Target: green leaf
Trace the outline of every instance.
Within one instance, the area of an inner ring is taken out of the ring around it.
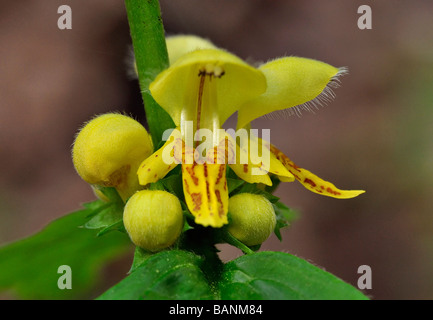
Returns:
[[[211,276],[212,271],[217,268],[213,259],[206,260],[202,257],[188,251],[176,250],[165,251],[155,254],[151,254],[137,249],[131,274],[126,278],[100,296],[99,300],[179,299],[184,300],[214,299],[231,300],[248,300],[252,299],[265,300],[301,299],[310,300],[350,300],[355,299],[365,300],[369,299],[354,287],[331,274],[301,259],[289,254],[278,252],[267,252],[251,253],[236,259],[222,266],[222,272],[218,272]]]
[[[93,186],[96,188],[105,195],[105,197],[109,199],[109,201],[115,203],[119,204],[123,204],[123,201],[115,187],[111,187]]]
[[[188,223],[188,219],[184,219],[184,226],[182,232],[183,233],[189,230],[193,230],[194,228],[194,226],[191,226],[189,222]],[[184,210],[183,211],[184,217],[185,215],[187,218],[190,213]]]
[[[235,190],[244,184],[245,182],[244,180],[229,178],[227,178],[227,182],[228,190],[229,194],[233,192]]]
[[[178,250],[169,250],[155,254],[148,258],[126,278],[100,296],[97,300],[119,300],[168,299],[185,300],[192,299],[196,300],[213,299],[214,295],[211,290],[207,280],[204,274],[200,268],[203,262],[202,258],[190,252]]]
[[[294,221],[298,217],[298,213],[281,202],[279,201],[275,203],[273,203],[273,205],[276,216],[276,225],[274,231],[277,237],[281,242],[282,239],[282,235],[281,237],[280,229],[281,229],[290,225],[290,223]]]
[[[105,207],[110,205],[110,204],[101,200],[96,200],[94,201],[82,204],[82,206],[89,211],[89,213],[88,217],[91,217],[98,213],[99,211],[100,210]]]
[[[182,176],[180,172],[178,174],[174,174],[167,177],[159,181],[164,185],[165,190],[175,195],[180,199],[184,199]]]
[[[86,209],[72,213],[54,221],[37,234],[22,240],[0,247],[0,290],[11,290],[19,297],[25,299],[72,299],[89,297],[91,291],[100,279],[100,271],[104,265],[130,250],[131,243],[125,234],[118,233],[112,233],[106,237],[96,238],[94,230],[79,228],[86,222],[86,217],[92,214],[92,208],[98,208],[97,201],[86,205]],[[58,279],[63,275],[57,273],[60,265],[67,265],[71,267],[72,273],[72,289],[59,290],[57,283]]]
[[[364,300],[369,299],[354,287],[331,274],[303,260],[292,255],[280,252],[260,252],[239,257],[225,265],[219,286],[221,299],[226,300],[255,299],[290,300],[346,300],[359,299]]]
[[[149,190],[158,191],[165,191],[165,190],[164,186],[160,180],[149,184]]]
[[[281,182],[278,177],[272,174],[271,173],[270,178],[272,182],[272,185],[270,186],[265,186],[264,190],[267,192],[272,194],[278,187],[279,186]]]
[[[132,273],[134,271],[146,260],[153,254],[137,246],[136,247],[134,254],[133,262],[131,267],[128,273]]]
[[[268,192],[264,190],[265,186],[263,185],[258,184],[244,183],[240,189],[236,193],[236,194],[241,193],[248,193],[257,194],[261,195],[265,197],[272,203],[276,203],[279,199],[279,197],[275,196]]]
[[[99,208],[97,212],[89,221],[84,224],[84,227],[88,229],[95,229],[106,228],[111,226],[122,221],[123,217],[123,205],[119,206],[118,204],[110,202]]]
[[[96,235],[98,237],[102,236],[108,233],[108,232],[115,231],[123,232],[123,233],[127,234],[127,232],[122,219],[106,227],[99,231]]]
[[[90,218],[84,225],[85,228],[90,229],[101,229],[97,234],[98,237],[115,230],[127,233],[123,224],[123,217],[124,203],[115,188],[107,187],[101,187],[99,190],[107,197],[109,202],[99,200],[84,205],[91,213],[86,217]]]

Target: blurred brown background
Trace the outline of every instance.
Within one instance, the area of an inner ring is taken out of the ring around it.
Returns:
[[[321,60],[336,66],[348,66],[351,74],[344,77],[334,102],[312,114],[278,120],[255,120],[255,128],[271,128],[271,140],[299,165],[345,189],[365,189],[368,193],[351,200],[336,200],[311,193],[296,182],[282,185],[277,192],[286,204],[301,212],[300,219],[283,232],[283,243],[272,237],[261,248],[293,253],[322,267],[356,286],[358,265],[370,265],[373,273],[373,290],[364,291],[376,299],[433,299],[433,214],[432,210],[433,148],[433,2],[402,0],[362,1],[332,0],[283,1],[273,0],[160,0],[167,34],[191,33],[210,38],[216,44],[246,59],[262,61],[286,55],[301,56]],[[123,109],[144,121],[144,116],[137,82],[128,78],[127,65],[130,38],[123,1],[115,0],[69,1],[43,0],[2,1],[0,9],[0,245],[35,233],[52,220],[78,208],[80,204],[94,198],[90,189],[75,173],[70,157],[70,148],[77,128],[94,114]],[[361,30],[357,28],[358,6],[368,4],[373,10],[373,30]],[[72,30],[59,30],[57,9],[62,3],[72,7]],[[126,257],[109,271],[113,283],[122,278],[128,270],[131,257]],[[222,246],[222,257],[227,260],[239,255],[238,251]]]

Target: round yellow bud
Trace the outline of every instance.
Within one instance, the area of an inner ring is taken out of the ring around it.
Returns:
[[[170,246],[175,242],[180,235],[184,225],[182,209],[180,202],[177,197],[170,193],[165,191],[155,190],[142,190],[134,194],[129,200],[125,206],[123,220],[125,228],[134,244],[146,250],[153,252],[161,250]]]
[[[153,150],[152,142],[149,135],[144,127],[137,121],[127,116],[114,113],[109,113],[97,117],[88,122],[80,131],[75,140],[72,152],[73,162],[76,170],[83,180],[89,183],[109,187],[116,187],[119,193],[124,200],[135,192],[139,188],[138,179],[136,172],[141,162],[151,154]]]
[[[253,246],[263,243],[272,233],[276,225],[276,217],[274,209],[270,201],[261,195],[245,193],[241,193],[234,196],[229,199],[229,210],[231,221],[228,226],[228,230],[230,234],[248,246]]]

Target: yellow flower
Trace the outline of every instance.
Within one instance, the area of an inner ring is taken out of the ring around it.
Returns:
[[[247,146],[241,146],[232,138],[220,130],[224,122],[237,111],[238,115],[238,128],[248,128],[252,120],[272,112],[292,108],[293,112],[309,108],[332,97],[332,89],[338,84],[339,76],[345,72],[344,68],[339,69],[319,61],[295,57],[286,57],[274,60],[255,68],[229,52],[217,48],[207,41],[196,37],[183,36],[166,39],[171,65],[157,76],[149,88],[153,97],[169,114],[179,130],[174,130],[164,146],[143,162],[138,170],[139,182],[143,185],[158,181],[178,164],[182,164],[182,178],[186,204],[195,218],[195,222],[205,226],[220,227],[227,223],[228,201],[228,194],[226,178],[227,163],[240,178],[250,183],[260,183],[272,185],[269,175],[274,174],[282,181],[292,181],[296,179],[313,192],[337,198],[352,198],[364,192],[356,190],[344,191],[321,179],[310,172],[297,166],[274,146],[249,134]],[[202,151],[193,138],[205,129],[213,133],[212,137],[206,137],[206,143],[212,147],[206,149],[207,153],[203,156],[207,161],[197,161],[197,152],[201,157]],[[263,144],[262,154],[268,152],[268,161],[262,161],[248,150]],[[167,161],[164,152],[170,153],[177,161],[173,162]],[[240,163],[239,158],[246,153],[246,161]]]

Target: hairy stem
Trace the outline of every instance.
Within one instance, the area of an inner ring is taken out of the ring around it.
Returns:
[[[125,0],[125,4],[128,18],[136,63],[138,73],[138,77],[144,103],[147,122],[155,149],[161,141],[163,132],[167,129],[175,127],[170,117],[154,100],[149,91],[149,85],[159,73],[169,66],[168,56],[165,39],[163,23],[161,17],[160,6],[158,0]]]

